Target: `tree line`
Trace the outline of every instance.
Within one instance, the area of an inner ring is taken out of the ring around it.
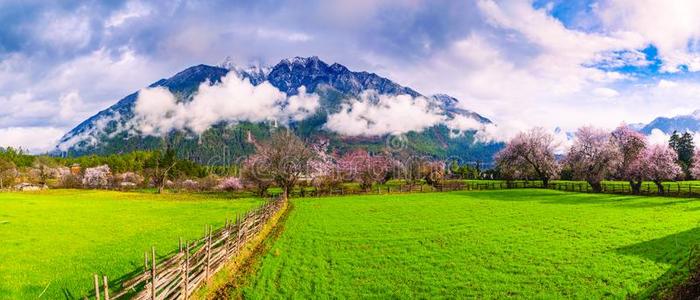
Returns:
[[[322,139],[314,141],[304,140],[287,129],[274,129],[264,141],[259,142],[251,137],[248,142],[253,145],[254,153],[228,165],[204,166],[176,156],[176,152],[165,143],[160,151],[135,151],[127,154],[93,155],[71,158],[29,155],[18,149],[0,149],[0,189],[9,187],[16,183],[29,183],[46,186],[69,188],[125,188],[148,187],[156,188],[160,192],[171,187],[197,191],[218,189],[227,191],[240,190],[250,190],[262,196],[272,187],[281,188],[283,197],[288,196],[291,190],[297,186],[312,187],[321,192],[325,192],[340,189],[344,183],[356,182],[361,190],[370,190],[373,185],[386,183],[389,179],[401,179],[410,185],[426,183],[436,186],[441,184],[447,175],[459,178],[477,178],[481,172],[479,168],[461,164],[457,161],[446,163],[429,156],[419,155],[406,149],[385,148],[373,153],[361,148],[349,150],[341,153],[329,147],[330,141]],[[81,166],[77,172],[72,166]]]
[[[639,194],[643,181],[651,181],[657,186],[659,193],[664,193],[663,181],[700,178],[700,151],[695,150],[692,135],[688,133],[679,134],[675,131],[666,145],[652,145],[643,134],[623,124],[611,132],[589,126],[579,128],[575,134],[573,143],[562,158],[555,153],[559,145],[553,135],[540,128],[536,128],[520,133],[510,140],[502,150],[495,155],[496,168],[501,177],[508,180],[519,179],[540,179],[546,188],[550,180],[558,178],[580,180],[585,180],[596,193],[602,191],[602,180],[623,180],[629,182],[632,192]]]

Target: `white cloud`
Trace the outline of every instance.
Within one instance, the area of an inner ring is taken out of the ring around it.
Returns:
[[[665,80],[663,79],[658,81],[658,87],[663,88],[673,88],[679,85],[675,82],[670,80]]]
[[[111,28],[118,27],[122,25],[129,20],[143,17],[147,16],[151,14],[151,7],[147,5],[140,1],[129,1],[123,9],[113,13],[105,23],[105,28]]]
[[[603,87],[599,87],[592,90],[594,95],[606,98],[610,98],[619,96],[619,92],[614,89]]]
[[[292,42],[305,42],[309,41],[313,39],[313,37],[307,34],[302,32],[297,32],[277,29],[263,28],[259,27],[254,30],[256,35],[261,38],[272,39],[284,40]]]
[[[662,145],[667,144],[670,136],[659,129],[655,128],[653,128],[647,138],[648,138],[648,142],[652,145]]]
[[[7,147],[21,148],[27,150],[31,153],[42,153],[52,150],[52,146],[55,145],[58,140],[65,131],[63,128],[47,127],[10,127],[8,128],[0,128],[0,146]]]
[[[697,14],[700,10],[700,2],[695,0],[657,1],[653,0],[604,0],[597,7],[596,12],[608,31],[625,31],[634,32],[642,36],[646,42],[651,43],[658,48],[663,64],[663,71],[678,72],[680,65],[687,65],[691,71],[700,71],[700,49],[692,49],[692,42],[700,39],[700,18],[697,18]]]
[[[350,103],[343,104],[339,112],[329,115],[325,128],[344,135],[355,136],[371,136],[391,134],[397,135],[413,131],[418,132],[433,126],[442,124],[457,132],[451,132],[452,137],[459,135],[467,131],[478,131],[477,138],[485,141],[494,139],[500,140],[501,127],[483,124],[473,118],[462,115],[457,115],[451,118],[447,117],[442,109],[437,107],[424,97],[413,97],[409,95],[381,95],[373,91],[366,91],[361,94],[359,99],[353,99]]]
[[[92,31],[89,17],[83,7],[73,13],[69,14],[45,13],[41,21],[37,22],[34,29],[38,38],[52,47],[58,48],[62,50],[75,49],[80,49],[87,46],[92,36]]]
[[[443,117],[435,110],[431,108],[426,98],[420,97],[414,98],[409,95],[379,95],[375,92],[370,91],[362,94],[359,100],[343,105],[340,112],[328,116],[328,120],[325,126],[330,130],[346,135],[357,136],[361,135],[368,136],[390,134],[399,134],[411,131],[418,131],[437,124],[443,121]]]
[[[642,67],[650,64],[639,50],[647,47],[649,40],[643,33],[621,27],[592,32],[586,32],[566,27],[557,19],[549,15],[546,9],[535,10],[527,1],[497,1],[481,0],[476,5],[489,26],[475,28],[465,37],[454,41],[441,51],[437,51],[426,59],[408,67],[404,65],[393,65],[391,60],[380,61],[389,77],[426,93],[447,93],[461,99],[460,106],[481,113],[500,125],[508,122],[508,127],[522,126],[505,132],[525,130],[534,126],[542,126],[549,129],[560,127],[564,132],[570,132],[583,125],[594,125],[611,129],[623,122],[633,123],[650,121],[657,116],[683,114],[696,109],[700,102],[700,85],[690,81],[666,80],[643,83],[632,75],[598,69],[591,66],[601,64],[609,66],[633,65]],[[373,61],[377,56],[367,56]]]
[[[292,120],[301,120],[315,112],[319,105],[319,97],[315,94],[308,94],[303,87],[299,89],[298,94],[289,97],[267,82],[256,85],[251,84],[249,80],[239,78],[234,72],[230,72],[227,76],[223,77],[220,84],[211,85],[207,82],[200,85],[198,91],[190,102],[179,102],[173,94],[161,87],[140,90],[135,106],[135,127],[145,134],[152,135],[161,135],[175,129],[188,129],[200,134],[213,125],[222,122],[236,123],[242,121],[258,122],[275,121],[285,124]]]

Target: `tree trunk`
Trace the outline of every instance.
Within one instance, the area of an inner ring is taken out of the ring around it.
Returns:
[[[640,194],[641,192],[642,181],[641,180],[639,181],[630,180],[629,183],[633,194]]]
[[[548,188],[549,182],[549,178],[545,177],[543,179],[542,177],[543,184],[543,188],[546,188],[544,189]]]
[[[163,184],[159,184],[158,189],[158,194],[162,194],[163,190],[164,190],[164,186]]]
[[[664,192],[664,187],[662,183],[660,182],[662,181],[654,181],[654,182],[656,185],[658,189],[658,193],[661,194],[665,193]]]
[[[602,192],[602,186],[601,182],[598,181],[594,182],[590,182],[589,180],[589,183],[593,191],[593,192],[598,193]]]
[[[283,188],[283,192],[281,197],[283,201],[284,200],[288,200],[289,192],[290,188],[288,186],[284,186]]]

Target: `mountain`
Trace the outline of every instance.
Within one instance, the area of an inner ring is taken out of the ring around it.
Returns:
[[[484,125],[493,124],[490,120],[472,111],[460,108],[459,100],[444,94],[425,96],[416,91],[373,73],[352,71],[338,63],[328,65],[316,56],[285,59],[272,67],[252,67],[242,68],[228,62],[219,66],[197,65],[180,72],[169,78],[156,81],[149,88],[162,87],[174,94],[179,102],[186,103],[194,98],[201,83],[216,85],[230,72],[247,79],[254,85],[266,82],[290,96],[297,95],[303,86],[305,91],[319,96],[319,109],[304,119],[291,122],[288,126],[302,137],[311,139],[324,138],[331,140],[331,145],[342,151],[358,147],[364,147],[371,151],[382,151],[390,141],[395,142],[389,135],[355,136],[344,135],[330,130],[325,126],[328,118],[360,100],[370,90],[376,94],[367,101],[377,101],[378,96],[390,96],[407,95],[411,97],[425,97],[430,109],[438,112],[449,120],[465,117]],[[135,105],[138,98],[138,91],[120,100],[115,104],[84,121],[63,136],[56,147],[55,154],[71,156],[90,154],[109,154],[160,147],[163,139],[142,134],[134,125]],[[265,139],[276,122],[252,122],[239,120],[235,122],[219,122],[199,135],[185,130],[174,130],[168,134],[167,141],[177,149],[179,155],[201,163],[223,163],[246,155],[254,151],[246,139],[249,133],[260,139]],[[499,143],[482,143],[475,138],[475,130],[467,130],[458,134],[445,124],[436,124],[419,132],[411,131],[401,136],[401,147],[436,157],[453,157],[469,161],[491,161],[493,153],[503,146]]]
[[[658,129],[665,133],[670,134],[674,131],[683,132],[689,131],[694,132],[700,131],[700,110],[695,110],[691,115],[681,115],[673,117],[658,117],[648,124],[644,125],[639,131],[645,134],[650,134],[653,129]]]

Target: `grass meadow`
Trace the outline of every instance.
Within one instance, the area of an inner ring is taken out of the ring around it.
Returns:
[[[693,199],[570,193],[548,190],[511,190],[295,199],[281,235],[270,242],[269,251],[255,264],[253,272],[242,280],[242,289],[228,291],[233,298],[241,296],[254,299],[285,298],[499,298],[507,297],[530,298],[622,298],[631,296],[644,298],[681,279],[687,272],[686,262],[690,247],[700,241],[700,201]]]
[[[0,299],[27,299],[40,297],[48,299],[79,298],[91,291],[93,272],[105,273],[112,280],[143,267],[144,252],[154,245],[160,257],[177,250],[179,236],[189,240],[203,235],[205,225],[223,226],[224,221],[259,205],[262,201],[255,199],[242,199],[230,200],[222,195],[186,194],[166,194],[162,195],[105,191],[65,190],[54,190],[39,192],[11,193],[0,193],[0,271]]]

